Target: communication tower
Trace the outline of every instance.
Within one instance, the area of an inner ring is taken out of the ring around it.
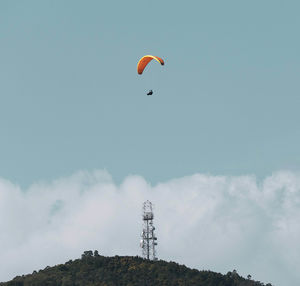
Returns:
[[[149,260],[157,260],[156,254],[157,238],[154,233],[155,229],[153,225],[154,214],[153,213],[153,207],[151,202],[147,200],[147,201],[143,203],[143,230],[141,234],[141,238],[140,245],[142,249],[142,253],[143,257]]]

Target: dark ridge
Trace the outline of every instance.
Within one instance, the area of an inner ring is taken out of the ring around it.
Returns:
[[[192,269],[174,262],[158,261],[149,261],[139,257],[120,256],[110,257],[99,256],[98,251],[85,251],[81,258],[51,267],[47,266],[44,270],[35,271],[31,274],[19,276],[10,281],[0,283],[0,286],[197,286],[272,286],[270,283],[266,284],[256,281],[251,280],[250,274],[247,279],[242,277],[234,270],[224,275],[216,272]]]

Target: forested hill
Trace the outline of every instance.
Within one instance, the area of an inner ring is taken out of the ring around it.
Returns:
[[[236,286],[261,286],[265,284],[251,280],[250,276],[246,279],[238,275],[236,271],[229,272],[225,275],[209,271],[199,271],[173,262],[157,261],[148,261],[139,257],[127,257],[122,256],[108,257],[100,256],[97,251],[85,251],[81,259],[71,260],[64,264],[57,265],[53,267],[47,266],[44,270],[34,271],[32,274],[15,277],[12,281],[0,283],[1,286],[162,286],[166,285],[175,286]],[[270,283],[265,286],[271,286]]]

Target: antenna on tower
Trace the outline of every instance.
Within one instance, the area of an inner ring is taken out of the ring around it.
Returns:
[[[142,249],[142,253],[143,257],[149,260],[157,260],[156,254],[157,238],[154,233],[155,229],[153,225],[154,214],[153,213],[153,208],[152,204],[148,199],[147,201],[143,203],[143,229],[141,234],[141,238],[140,245]]]

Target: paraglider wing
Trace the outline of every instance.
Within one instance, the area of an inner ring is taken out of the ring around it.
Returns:
[[[164,63],[163,59],[155,56],[149,55],[145,55],[147,56],[142,57],[139,61],[137,65],[137,70],[138,74],[142,74],[145,68],[152,59],[153,61],[153,59],[157,61],[162,65],[164,65]]]

